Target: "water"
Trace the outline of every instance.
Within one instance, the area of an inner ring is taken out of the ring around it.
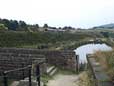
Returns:
[[[76,55],[79,55],[79,63],[83,63],[87,62],[86,57],[87,54],[92,54],[96,52],[97,51],[109,51],[113,49],[109,46],[105,44],[87,44],[82,46],[81,46],[73,51],[77,52],[76,53]]]

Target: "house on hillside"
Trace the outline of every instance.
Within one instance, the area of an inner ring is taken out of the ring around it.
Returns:
[[[45,32],[46,31],[53,32],[65,32],[67,30],[64,30],[56,28],[46,28]]]

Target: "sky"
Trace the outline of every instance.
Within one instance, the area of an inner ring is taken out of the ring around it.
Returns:
[[[54,26],[59,27],[68,26],[85,28],[89,28],[95,26],[101,25],[103,24],[114,23],[114,0],[0,0],[0,18],[4,18],[16,20],[22,20],[28,23],[29,24],[38,24],[41,26],[42,26],[46,23],[50,26]]]

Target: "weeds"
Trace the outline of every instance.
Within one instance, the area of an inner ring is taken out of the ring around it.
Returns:
[[[92,76],[90,72],[91,71],[86,71],[82,72],[79,76],[79,80],[77,84],[80,86],[95,86],[95,84]]]
[[[101,66],[105,69],[107,74],[110,75],[111,79],[112,78],[114,77],[114,49],[113,51],[103,52],[99,51],[95,53],[95,56],[96,60],[100,62]]]

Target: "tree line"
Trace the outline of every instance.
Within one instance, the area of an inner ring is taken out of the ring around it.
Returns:
[[[28,30],[28,26],[29,27],[39,28],[39,25],[37,24],[32,25],[26,24],[26,22],[20,20],[20,21],[15,20],[1,19],[0,20],[0,29],[6,29],[4,30],[8,29],[7,30],[20,31],[24,31]]]
[[[20,21],[15,20],[1,19],[0,17],[0,30],[6,30],[19,31],[30,31],[31,29],[34,30],[38,29],[40,27],[39,24],[35,24],[31,25],[33,24],[28,24],[24,21],[20,20]],[[58,27],[52,27],[47,25],[49,24],[45,24],[41,27],[44,28],[57,29],[67,30],[76,29],[70,26],[60,27],[56,28]]]

